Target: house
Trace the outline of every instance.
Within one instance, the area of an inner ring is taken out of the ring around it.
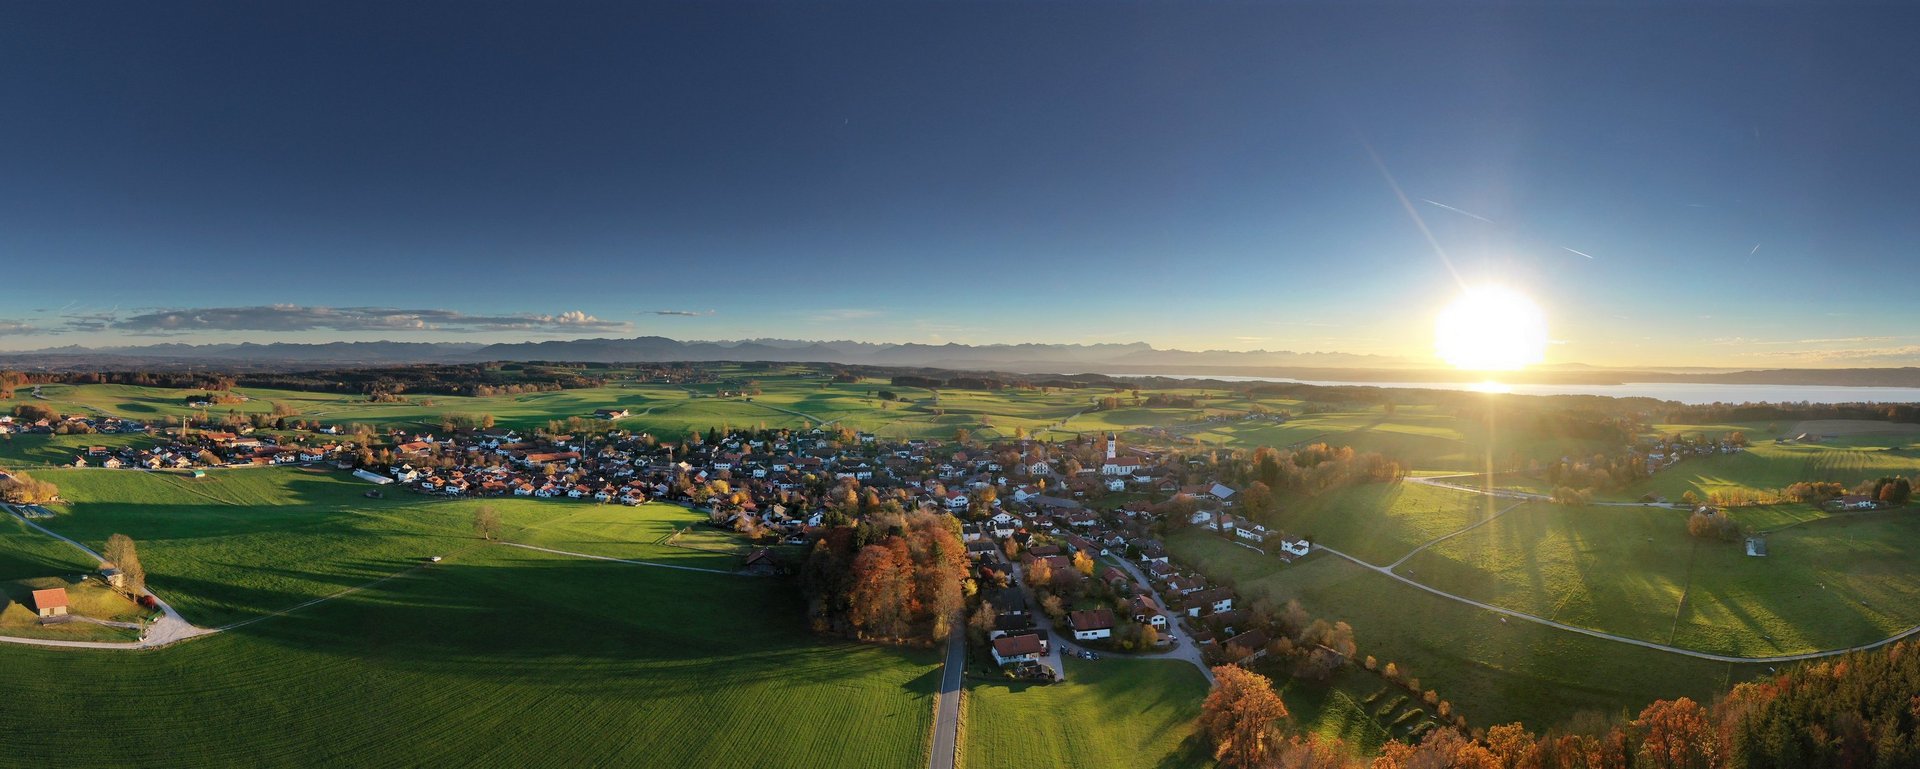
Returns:
[[[1305,539],[1283,538],[1280,547],[1284,554],[1293,557],[1303,557],[1310,553],[1311,547],[1310,543]]]
[[[1005,635],[992,640],[992,652],[996,663],[1003,666],[1015,661],[1026,660],[1039,660],[1046,652],[1046,644],[1044,639],[1037,635]]]
[[[1148,594],[1142,593],[1135,596],[1130,606],[1132,616],[1135,622],[1148,624],[1163,631],[1168,625],[1167,612]]]
[[[1849,494],[1840,497],[1840,508],[1847,510],[1865,510],[1872,509],[1877,506],[1877,502],[1872,496],[1853,494]]]
[[[1233,602],[1233,592],[1226,588],[1213,588],[1189,594],[1186,598],[1186,613],[1192,617],[1200,617],[1203,611],[1210,614],[1215,614],[1231,611]]]
[[[743,564],[743,571],[749,574],[761,576],[768,576],[778,573],[780,566],[778,557],[768,548],[759,548],[748,555]]]
[[[51,588],[32,591],[31,596],[39,617],[44,618],[65,616],[68,614],[69,602],[67,591],[63,588]]]
[[[1243,521],[1235,527],[1234,532],[1237,537],[1257,543],[1263,543],[1270,533],[1264,526]]]
[[[1223,648],[1227,649],[1229,661],[1239,663],[1265,656],[1268,639],[1263,631],[1256,629],[1239,634],[1228,639]]]
[[[1069,622],[1076,640],[1097,640],[1111,637],[1115,619],[1112,610],[1103,609],[1075,611],[1070,613]]]
[[[615,409],[599,409],[594,412],[594,416],[599,419],[610,420],[616,420],[625,418],[630,415],[630,410],[623,408]]]

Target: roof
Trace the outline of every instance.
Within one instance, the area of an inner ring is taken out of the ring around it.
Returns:
[[[1070,624],[1077,631],[1101,629],[1111,629],[1115,623],[1115,619],[1111,610],[1103,608],[1095,610],[1073,611],[1070,615]]]
[[[31,597],[37,609],[43,609],[65,607],[69,606],[67,591],[63,588],[52,588],[50,589],[34,590]]]
[[[995,653],[1001,657],[1009,657],[1033,654],[1039,654],[1043,652],[1042,643],[1040,637],[1036,635],[1007,635],[994,639],[993,646]]]

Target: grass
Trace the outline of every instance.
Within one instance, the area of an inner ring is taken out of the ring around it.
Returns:
[[[1202,767],[1210,765],[1206,750],[1194,733],[1195,721],[1208,688],[1203,676],[1185,661],[1107,659],[1092,661],[1066,658],[1066,682],[1039,686],[1022,683],[969,681],[965,696],[963,764],[971,769],[1014,766],[1078,767],[1087,768],[1125,766]]]
[[[1284,530],[1376,564],[1389,564],[1422,544],[1484,519],[1509,503],[1462,491],[1405,482],[1358,485],[1283,504],[1281,513],[1273,519]]]
[[[1828,518],[1780,531],[1769,538],[1770,557],[1748,558],[1741,544],[1699,540],[1685,534],[1685,513],[1659,508],[1531,505],[1418,554],[1398,571],[1447,592],[1570,624],[1669,645],[1740,656],[1768,656],[1834,649],[1869,643],[1920,623],[1920,563],[1912,559],[1909,544],[1920,539],[1920,517],[1898,512],[1860,518]]]
[[[294,615],[145,654],[8,648],[0,657],[9,719],[36,725],[11,737],[0,765],[49,767],[502,765],[537,767],[597,765],[820,767],[900,767],[924,762],[938,664],[934,654],[819,641],[801,626],[796,599],[772,581],[689,573],[582,560],[493,546]],[[115,740],[99,740],[101,722],[112,722]],[[203,738],[208,723],[221,725],[218,742]]]
[[[1739,453],[1689,458],[1625,490],[1624,495],[1633,499],[1649,493],[1677,500],[1690,490],[1706,500],[1714,491],[1775,491],[1800,481],[1835,481],[1850,487],[1865,480],[1894,475],[1920,476],[1920,449],[1908,440],[1911,435],[1861,434],[1816,444],[1760,442]]]
[[[0,465],[13,468],[33,468],[71,465],[77,456],[83,456],[90,446],[105,446],[115,450],[126,448],[149,448],[157,443],[157,439],[150,435],[117,433],[80,435],[24,434],[0,436]],[[88,458],[89,464],[97,465],[101,459]]]
[[[483,544],[467,530],[473,504],[400,495],[375,501],[337,474],[275,469],[216,471],[203,480],[147,473],[76,471],[52,474],[72,503],[45,525],[95,545],[113,530],[138,539],[152,586],[200,625],[253,617],[406,568],[400,576],[348,595],[153,652],[82,652],[10,646],[0,649],[0,683],[8,719],[34,725],[0,753],[0,766],[392,766],[396,765],[894,767],[924,762],[939,661],[937,653],[825,641],[806,630],[799,598],[787,582],[617,564]],[[552,501],[496,500],[511,536],[534,531],[584,541],[598,531],[615,550],[697,518],[678,507],[610,508]],[[92,567],[78,551],[16,524],[0,527],[0,580],[29,581]],[[716,555],[688,550],[645,554],[694,560]],[[445,562],[420,567],[425,553],[446,553]],[[101,722],[112,722],[115,740],[98,740]],[[220,724],[221,740],[204,740],[207,723]]]
[[[1174,556],[1232,584],[1249,602],[1263,599],[1278,605],[1292,598],[1317,617],[1350,622],[1363,652],[1398,665],[1449,700],[1476,726],[1520,721],[1537,730],[1555,725],[1581,712],[1619,713],[1624,709],[1636,710],[1655,699],[1687,696],[1705,700],[1734,683],[1765,673],[1765,666],[1710,662],[1626,645],[1517,621],[1501,622],[1497,614],[1438,597],[1346,561],[1323,554],[1289,566],[1201,532],[1189,531],[1168,539]]]

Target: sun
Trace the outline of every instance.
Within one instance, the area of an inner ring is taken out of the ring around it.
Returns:
[[[1436,352],[1441,359],[1460,369],[1476,371],[1512,371],[1543,361],[1548,341],[1545,317],[1539,306],[1524,294],[1504,286],[1484,285],[1466,289],[1439,314],[1436,324]]]

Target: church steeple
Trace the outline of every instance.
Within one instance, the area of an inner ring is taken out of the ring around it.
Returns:
[[[1117,434],[1110,431],[1107,436],[1106,453],[1106,459],[1111,460],[1117,458]]]

